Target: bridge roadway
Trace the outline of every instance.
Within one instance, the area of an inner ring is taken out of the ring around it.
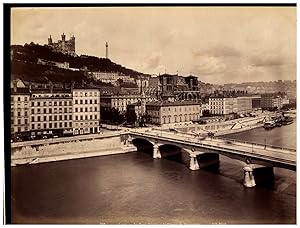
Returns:
[[[296,171],[296,150],[287,148],[278,147],[270,145],[259,144],[240,141],[227,139],[217,138],[190,136],[192,135],[175,132],[171,132],[152,130],[134,130],[129,132],[132,138],[141,138],[150,141],[154,146],[155,142],[159,145],[168,144],[175,145],[193,152],[196,156],[205,153],[215,153],[224,155],[236,159],[246,162],[246,159],[250,159],[251,163],[271,167],[275,166]]]

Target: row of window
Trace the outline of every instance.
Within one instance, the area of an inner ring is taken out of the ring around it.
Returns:
[[[98,110],[98,108],[96,107],[89,107],[89,110],[88,107],[82,108],[83,107],[79,108],[75,108],[75,112],[85,112],[83,111],[88,112],[89,111],[90,112],[94,112],[92,111],[97,112]]]
[[[59,115],[59,116],[57,115],[52,116],[54,117],[50,116],[33,116],[31,117],[31,121],[33,122],[38,121],[36,122],[45,121],[54,121],[61,120],[59,121],[64,120],[72,120],[72,115]]]
[[[44,114],[59,113],[63,113],[72,112],[72,108],[71,107],[69,108],[45,108],[41,109],[39,108],[33,109],[32,107],[31,111],[31,114]]]
[[[51,122],[49,123],[43,123],[31,124],[31,129],[33,130],[37,129],[41,129],[44,128],[42,129],[55,128],[61,128],[65,127],[63,128],[70,127],[71,129],[72,125],[72,122],[57,122],[51,123]]]
[[[178,111],[182,111],[180,110],[187,111],[197,111],[201,108],[197,106],[192,106],[194,107],[183,107],[185,108],[178,107],[180,108],[173,107],[175,108],[167,107],[169,108],[165,107],[162,107],[162,111],[169,111],[174,110],[175,112]]]
[[[81,100],[77,99],[75,100],[75,104],[97,104],[97,99],[91,100],[93,99],[89,100],[87,99],[85,100],[79,99]]]
[[[91,92],[74,92],[74,96],[81,96],[79,97],[86,96],[99,96],[98,92],[94,91],[94,92],[89,91]]]
[[[98,119],[98,115],[84,115],[86,116],[80,115],[81,116],[76,115],[75,118],[75,120],[93,120],[93,116],[96,121]]]
[[[50,101],[38,102],[40,101],[35,102],[31,102],[31,105],[32,107],[37,106],[37,107],[44,106],[69,106],[67,105],[71,106],[72,105],[72,101],[71,100],[69,101]]]
[[[17,100],[18,102],[23,101],[22,97],[24,97],[24,101],[28,101],[29,99],[29,97],[23,96],[21,97],[17,97]],[[11,96],[11,100],[13,103],[14,99],[14,96]]]

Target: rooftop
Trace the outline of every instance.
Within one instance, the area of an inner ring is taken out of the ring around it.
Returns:
[[[172,102],[168,101],[152,101],[154,102],[149,102],[145,105],[148,106],[177,106],[194,105],[199,105],[201,104],[194,101],[176,101]]]

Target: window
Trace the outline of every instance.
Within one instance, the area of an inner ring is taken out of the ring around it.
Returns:
[[[64,105],[67,106],[67,101],[64,101]]]
[[[22,113],[18,112],[17,116],[21,116],[21,114]]]
[[[83,104],[83,100],[80,100],[80,104]]]
[[[83,120],[83,116],[80,116],[80,120]]]
[[[34,121],[34,117],[32,115],[31,120],[33,123]]]
[[[93,110],[93,107],[90,107],[90,112],[94,111]]]
[[[72,120],[72,115],[69,115],[69,120]]]
[[[93,118],[91,114],[90,116],[90,120]]]
[[[90,100],[90,104],[92,104],[92,100]]]
[[[75,103],[76,104],[78,104],[78,100],[76,98]]]
[[[75,119],[78,120],[78,116],[76,115]]]
[[[85,104],[88,104],[88,100],[85,100]]]
[[[18,120],[18,125],[22,124],[21,123],[21,120],[19,118]]]
[[[45,122],[44,124],[44,128],[47,128],[47,124]]]
[[[64,125],[64,127],[67,127],[67,122],[65,122]]]
[[[59,120],[62,120],[62,115],[60,115],[59,118]]]
[[[38,122],[40,122],[40,116],[37,117]]]
[[[72,122],[69,122],[69,127],[72,127]]]
[[[37,102],[37,106],[40,106],[40,102]]]
[[[40,109],[38,107],[37,112],[38,113],[40,113]]]
[[[28,119],[23,120],[25,121],[25,124],[28,124]]]
[[[16,99],[19,101],[21,101],[21,98],[19,97]]]
[[[45,122],[47,118],[45,117],[47,116],[44,116],[44,120]]]
[[[52,121],[52,116],[49,116],[49,121]]]
[[[88,108],[86,106],[85,111],[88,112]]]
[[[27,111],[25,111],[24,114],[26,117],[28,115]]]
[[[27,97],[26,98],[25,96],[24,101],[27,101]]]
[[[18,127],[18,132],[21,132],[21,127]]]
[[[32,129],[36,129],[34,127],[34,124],[32,124],[31,127]]]
[[[44,102],[44,106],[47,106],[47,102]]]
[[[44,113],[47,113],[47,109],[45,107],[44,109]]]
[[[55,100],[54,105],[55,106],[57,106],[57,102]]]
[[[49,108],[49,113],[52,113],[52,108]]]
[[[62,123],[60,121],[59,125],[60,129],[62,127]]]
[[[52,123],[49,123],[49,128],[52,128]]]
[[[83,112],[83,108],[80,108],[80,112]]]
[[[49,106],[53,105],[52,104],[51,100],[50,102],[49,100]]]
[[[95,112],[97,112],[97,107],[95,107]]]
[[[55,114],[54,119],[54,121],[57,121],[57,116]]]
[[[59,105],[60,106],[62,106],[62,102],[60,100]]]
[[[67,113],[67,108],[64,108],[64,112]]]
[[[57,128],[57,122],[54,123],[54,128]]]
[[[95,115],[95,119],[97,119],[97,115]]]
[[[64,116],[64,120],[67,120],[67,117],[69,116],[65,115]]]
[[[97,104],[97,99],[95,99],[94,102],[94,104]]]
[[[78,108],[75,108],[75,112],[78,112]]]

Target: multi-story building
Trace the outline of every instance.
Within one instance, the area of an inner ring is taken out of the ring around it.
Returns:
[[[96,133],[100,131],[100,90],[96,88],[74,88],[72,92],[73,100],[73,134],[77,135],[78,134],[83,134]]]
[[[62,89],[52,89],[48,90],[39,90],[31,91],[30,98],[30,107],[31,111],[30,122],[30,128],[32,138],[48,134],[61,136],[65,135],[72,134],[72,98],[72,94],[70,90]]]
[[[200,118],[200,110],[201,108],[199,103],[185,101],[175,102],[157,101],[155,102],[150,102],[146,104],[146,112],[147,114],[150,118],[150,122],[154,124],[160,124],[158,125],[164,124],[184,122],[188,121],[197,120]]]
[[[19,134],[28,134],[29,137],[30,125],[30,118],[29,120],[30,114],[30,99],[29,90],[26,88],[18,88],[14,87],[11,91],[11,134],[16,136]]]
[[[268,93],[266,94],[262,94],[261,97],[261,107],[264,109],[274,108],[277,107],[279,109],[281,109],[283,105],[282,102],[282,97],[275,94]]]
[[[225,115],[238,112],[237,101],[237,97],[229,97],[219,96],[221,97],[216,96],[214,97],[210,97],[209,100],[210,113],[214,115]]]
[[[96,71],[98,72],[89,72],[90,75],[97,80],[98,80],[105,83],[110,83],[114,85],[117,85],[119,80],[122,80],[122,82],[131,83],[136,83],[134,78],[132,78],[128,75],[124,75],[117,72],[102,72]]]
[[[120,111],[121,112],[125,112],[127,109],[127,105],[139,102],[140,101],[147,103],[148,102],[156,100],[156,98],[148,95],[134,94],[130,95],[102,95],[101,98],[101,107],[110,109],[114,108]]]
[[[256,95],[252,97],[252,109],[260,109],[261,107],[261,95]]]
[[[75,36],[71,36],[70,40],[66,40],[66,37],[64,33],[61,36],[62,39],[60,41],[59,39],[57,43],[54,43],[52,40],[51,34],[50,37],[48,39],[48,46],[53,49],[53,50],[57,52],[61,52],[65,54],[74,55],[76,55],[75,50]]]
[[[242,114],[246,113],[250,113],[252,110],[252,98],[253,100],[252,96],[238,96],[237,99],[237,113]]]

